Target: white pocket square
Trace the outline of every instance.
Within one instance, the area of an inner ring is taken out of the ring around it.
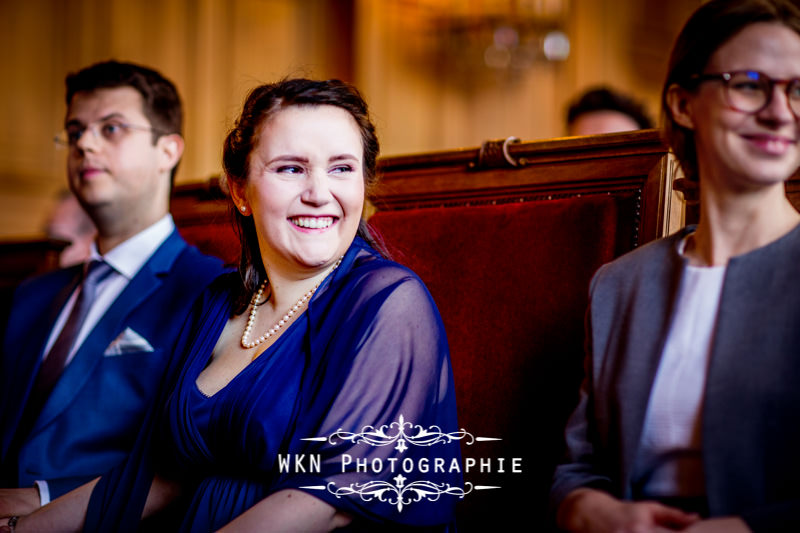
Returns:
[[[115,339],[110,344],[106,349],[103,356],[116,356],[136,352],[153,352],[154,350],[150,343],[146,339],[129,327],[128,327]]]

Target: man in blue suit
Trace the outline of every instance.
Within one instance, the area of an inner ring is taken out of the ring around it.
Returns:
[[[169,199],[175,170],[183,152],[181,103],[175,87],[158,72],[137,65],[110,61],[94,65],[67,77],[67,111],[61,143],[67,148],[68,185],[99,229],[90,262],[29,280],[17,290],[3,345],[0,374],[0,482],[0,515],[25,514],[114,467],[127,456],[194,298],[222,271],[221,261],[203,255],[180,238],[169,212]]]

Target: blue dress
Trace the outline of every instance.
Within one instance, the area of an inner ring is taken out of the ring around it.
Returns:
[[[302,490],[355,517],[350,529],[384,529],[391,524],[425,526],[444,532],[453,524],[455,504],[463,493],[454,388],[443,324],[427,289],[413,272],[378,255],[357,237],[339,267],[320,286],[305,311],[268,349],[218,392],[208,398],[196,386],[197,377],[207,364],[231,312],[232,275],[206,291],[184,333],[181,362],[172,367],[175,376],[163,401],[164,407],[141,437],[141,447],[126,467],[104,477],[94,491],[86,523],[86,530],[133,529],[127,522],[139,514],[153,472],[171,464],[190,494],[182,512],[182,531],[214,531],[274,492],[289,488]],[[163,457],[159,466],[153,457]]]

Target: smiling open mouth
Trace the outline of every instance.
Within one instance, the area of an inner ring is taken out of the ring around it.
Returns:
[[[311,229],[324,229],[329,227],[337,220],[333,217],[293,217],[289,219],[291,223],[299,227]]]

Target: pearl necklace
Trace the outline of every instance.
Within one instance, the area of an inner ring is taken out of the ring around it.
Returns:
[[[246,349],[251,349],[266,341],[271,337],[277,334],[280,329],[289,322],[293,317],[313,296],[320,285],[327,278],[327,274],[323,279],[301,297],[284,315],[276,324],[260,337],[252,341],[248,340],[253,328],[257,314],[257,303],[261,298],[265,289],[267,284],[267,280],[263,281],[258,290],[254,295],[251,301],[251,309],[249,317],[241,338],[241,346]],[[328,274],[332,273],[339,265],[344,257],[340,257],[333,266]],[[253,356],[254,360],[260,354],[257,354]]]

